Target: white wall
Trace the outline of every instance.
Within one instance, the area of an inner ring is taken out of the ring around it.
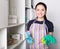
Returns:
[[[34,0],[34,8],[36,4],[37,3],[41,1],[45,3],[46,5],[47,3],[47,9],[48,7],[47,14],[47,18],[51,21],[53,22],[54,26],[54,36],[55,36],[57,40],[57,44],[50,47],[52,48],[49,49],[60,49],[60,0]]]

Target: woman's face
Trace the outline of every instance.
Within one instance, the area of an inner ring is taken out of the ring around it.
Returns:
[[[37,17],[40,18],[44,17],[44,16],[46,13],[45,7],[42,5],[38,5],[35,10],[36,14]]]

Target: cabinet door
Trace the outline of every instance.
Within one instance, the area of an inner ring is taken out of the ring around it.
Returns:
[[[7,26],[8,18],[8,0],[0,0],[0,28],[5,27]]]

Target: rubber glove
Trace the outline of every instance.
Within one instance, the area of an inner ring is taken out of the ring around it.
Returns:
[[[30,31],[26,32],[26,40],[29,44],[33,44],[34,43],[34,39],[30,36],[30,32],[28,32]]]

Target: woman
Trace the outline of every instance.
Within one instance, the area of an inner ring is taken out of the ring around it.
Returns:
[[[48,34],[53,34],[54,29],[53,24],[53,23],[46,18],[46,14],[47,8],[46,4],[42,3],[43,2],[38,2],[40,3],[37,3],[36,7],[35,5],[36,18],[32,20],[29,21],[27,25],[27,30],[30,31],[31,34],[34,39],[34,43],[30,46],[30,49],[50,49],[46,46],[48,45],[43,44],[41,41],[42,38]]]

